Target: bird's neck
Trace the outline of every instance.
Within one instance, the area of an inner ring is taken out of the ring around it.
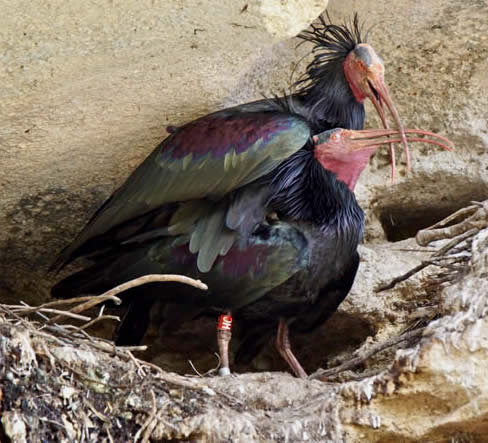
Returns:
[[[346,78],[342,63],[335,66],[331,66],[327,72],[321,72],[319,79],[313,81],[310,85],[305,87],[298,91],[297,96],[304,111],[304,117],[310,122],[315,133],[321,132],[337,127],[356,130],[363,129],[365,117],[364,105],[361,100],[357,100]]]
[[[361,236],[364,222],[364,215],[355,198],[354,194],[346,184],[338,179],[336,174],[325,169],[315,158],[312,149],[302,149],[283,162],[276,170],[271,185],[271,197],[268,205],[282,217],[289,218],[299,221],[310,222],[325,229],[330,227],[349,232],[358,241]]]
[[[343,158],[335,158],[317,150],[314,151],[314,156],[318,162],[322,165],[322,167],[334,173],[339,181],[343,182],[349,189],[352,193],[354,190],[357,182],[361,174],[367,166],[372,155],[377,149],[373,148],[370,150],[365,150],[354,152]]]

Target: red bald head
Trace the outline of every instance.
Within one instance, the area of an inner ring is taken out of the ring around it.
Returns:
[[[400,118],[384,80],[384,67],[383,62],[372,47],[368,44],[362,43],[356,46],[346,57],[344,63],[344,73],[353,94],[357,101],[362,103],[367,98],[371,100],[383,124],[385,129],[389,128],[385,113],[384,104],[389,111],[395,123],[396,129],[400,132],[401,140],[405,151],[408,169],[410,165],[407,141]]]
[[[313,137],[315,146],[314,155],[324,168],[335,173],[338,179],[345,183],[353,191],[360,175],[367,165],[371,156],[380,146],[384,146],[390,142],[398,142],[402,139],[400,131],[388,129],[373,129],[358,131],[337,128],[332,130],[326,131]],[[451,150],[450,141],[444,137],[424,130],[407,129],[403,132],[409,135],[408,142],[423,142],[439,146],[447,150]],[[428,136],[434,139],[420,138],[419,135]]]

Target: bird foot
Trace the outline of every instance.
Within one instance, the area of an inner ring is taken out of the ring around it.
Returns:
[[[218,371],[218,375],[221,376],[227,376],[231,375],[231,372],[229,367],[220,367]]]

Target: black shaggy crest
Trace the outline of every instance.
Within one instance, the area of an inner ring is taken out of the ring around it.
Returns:
[[[320,132],[338,126],[347,127],[351,129],[361,129],[364,122],[364,108],[355,99],[345,77],[343,65],[346,57],[357,45],[366,41],[366,35],[363,35],[363,27],[359,22],[357,12],[350,21],[340,25],[332,24],[329,16],[320,16],[320,23],[311,25],[311,29],[305,31],[297,36],[305,42],[311,42],[314,46],[312,50],[313,59],[308,65],[304,74],[293,86],[296,90],[296,96],[300,98],[302,104],[307,110],[307,117]]]
[[[359,24],[359,19],[356,12],[352,19],[341,26],[332,24],[329,16],[327,13],[328,24],[322,15],[319,17],[320,23],[311,25],[311,30],[302,31],[297,37],[314,44],[312,51],[314,58],[307,68],[307,73],[311,70],[323,70],[329,64],[337,62],[344,62],[345,57],[359,44],[366,42],[366,34],[363,38],[363,25]],[[306,80],[303,79],[298,82]]]

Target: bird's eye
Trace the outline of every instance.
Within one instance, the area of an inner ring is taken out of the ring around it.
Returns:
[[[338,141],[340,139],[340,135],[337,133],[335,133],[331,135],[331,139],[334,141]]]

